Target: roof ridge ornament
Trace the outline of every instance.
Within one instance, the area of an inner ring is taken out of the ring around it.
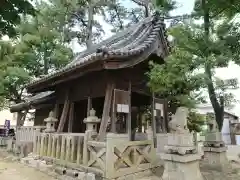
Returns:
[[[158,21],[162,21],[160,22],[164,23],[164,17],[161,12],[160,12],[156,10],[153,14],[152,17],[153,18],[152,21],[154,24],[158,22]]]

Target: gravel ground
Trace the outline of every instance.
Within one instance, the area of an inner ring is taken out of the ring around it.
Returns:
[[[2,151],[0,151],[0,179],[3,180],[57,180],[57,179],[44,173],[22,164],[18,161],[18,158],[11,156],[6,156],[6,153]]]
[[[41,180],[47,179],[48,180],[56,180],[56,179],[45,174],[32,168],[28,167],[23,165],[18,162],[14,161],[7,162],[1,159],[0,162],[0,179],[3,180]]]
[[[27,166],[20,163],[16,157],[10,156],[3,151],[0,150],[0,179],[3,180],[52,180],[56,180],[58,179],[53,176],[47,175],[47,173],[44,173],[37,170],[33,168]],[[226,172],[222,172],[210,170],[202,169],[201,170],[203,177],[204,180],[240,180],[240,158],[239,158],[228,153],[228,157],[231,163],[231,168],[228,168]],[[144,180],[154,180],[161,179],[158,175],[158,177],[154,176],[156,177],[148,177],[141,179]],[[66,180],[65,177],[64,180]]]

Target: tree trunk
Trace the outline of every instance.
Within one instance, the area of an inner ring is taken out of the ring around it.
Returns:
[[[89,2],[88,17],[87,32],[87,37],[86,42],[87,48],[90,48],[92,45],[92,37],[93,31],[92,33],[93,25],[93,19],[94,11],[94,7],[91,3],[91,1]]]
[[[219,102],[217,98],[213,83],[211,68],[211,66],[207,59],[206,59],[204,68],[205,72],[205,74],[207,77],[206,81],[208,92],[209,98],[211,102],[215,115],[216,121],[218,125],[219,131],[221,131],[223,123],[224,115],[224,103],[222,102],[219,103]],[[206,0],[202,0],[202,6],[204,14],[204,28],[205,38],[206,44],[209,40],[210,28],[210,17],[208,5],[208,1]],[[205,53],[207,58],[208,55],[209,56],[208,48]],[[221,99],[220,101],[222,101]]]

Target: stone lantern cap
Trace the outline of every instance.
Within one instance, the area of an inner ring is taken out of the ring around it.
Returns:
[[[55,118],[54,115],[53,111],[50,111],[49,115],[50,116],[46,118],[45,117],[44,122],[56,122],[59,120]]]
[[[96,111],[92,108],[90,111],[90,113],[88,117],[84,119],[84,121],[82,122],[87,123],[98,123],[102,120],[100,119],[95,115],[96,113]]]

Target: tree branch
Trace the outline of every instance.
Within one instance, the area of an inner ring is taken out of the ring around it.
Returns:
[[[116,6],[114,6],[114,9],[116,13],[116,16],[120,24],[120,28],[121,30],[125,27],[123,27],[123,23],[120,17],[118,10]]]
[[[146,1],[142,0],[144,1],[138,0],[132,0],[133,2],[140,6],[144,7],[145,11],[144,15],[145,13],[145,17],[149,17],[149,13],[150,15],[149,11],[148,6],[150,2],[148,1]]]
[[[75,13],[71,14],[74,16],[79,20],[80,20],[83,25],[83,26],[87,27],[88,26],[87,23],[83,20],[84,19],[77,14]]]

